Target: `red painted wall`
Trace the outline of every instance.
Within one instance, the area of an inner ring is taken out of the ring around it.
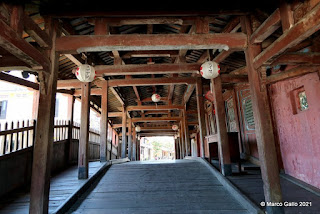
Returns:
[[[319,75],[316,73],[312,73],[300,77],[279,82],[271,85],[271,101],[274,111],[274,115],[279,137],[280,146],[283,162],[285,172],[290,175],[310,184],[320,188],[320,86]],[[293,96],[292,91],[300,87],[304,87],[306,94],[309,107],[307,110],[294,114]]]

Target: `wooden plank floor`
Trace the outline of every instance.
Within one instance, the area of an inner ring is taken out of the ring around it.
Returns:
[[[307,202],[312,201],[312,207],[285,207],[285,214],[311,214],[320,213],[320,197],[313,193],[281,177],[280,176],[280,180],[283,197],[283,201],[292,202],[300,202],[304,201]],[[228,176],[228,179],[236,186],[249,198],[264,211],[265,207],[260,206],[260,201],[265,201],[264,199],[263,184],[261,175],[260,170],[245,170],[247,174],[232,176]]]
[[[242,205],[234,198],[210,172],[207,168],[198,161],[188,160],[177,160],[166,162],[133,162],[117,165],[113,165],[101,179],[95,188],[78,201],[69,211],[69,213],[81,214],[84,213],[98,214],[111,213],[140,213],[198,213],[239,214],[248,213]]]
[[[78,180],[78,175],[77,166],[73,166],[55,176],[51,180],[50,188],[49,205],[49,214],[56,210],[59,206],[81,186],[88,180]],[[17,214],[25,214],[29,213],[30,194],[25,192],[15,192],[11,194],[7,197],[4,200],[0,201],[0,214],[4,213]],[[104,165],[99,162],[89,162],[89,175],[90,177],[97,172],[102,165]]]

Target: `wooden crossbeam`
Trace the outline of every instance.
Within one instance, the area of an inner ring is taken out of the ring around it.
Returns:
[[[128,106],[127,109],[129,111],[137,111],[146,110],[150,111],[155,110],[180,110],[184,108],[183,106],[179,105],[147,105],[149,106],[145,105],[141,105],[143,106]]]
[[[320,53],[303,53],[299,52],[297,53],[286,53],[280,56],[272,62],[272,65],[277,65],[281,64],[292,65],[300,64],[307,65],[320,65]]]
[[[242,50],[246,48],[247,44],[247,39],[245,34],[241,33],[218,33],[214,34],[156,34],[143,34],[135,35],[131,34],[125,35],[83,35],[65,36],[56,40],[56,50],[62,53],[66,53],[106,51],[118,50],[122,51],[143,50],[169,50],[192,49],[219,49],[224,48]]]
[[[108,118],[117,117],[122,117],[123,115],[123,113],[121,112],[108,112]]]
[[[281,36],[276,40],[267,48],[254,58],[254,68],[258,68],[272,58],[279,55],[288,49],[296,45],[320,29],[320,2],[310,12],[305,15],[302,19],[289,29]]]
[[[197,63],[184,63],[180,64],[141,64],[119,65],[99,65],[95,66],[96,75],[99,76],[105,75],[109,76],[120,75],[134,75],[155,74],[159,74],[182,73],[196,73],[199,71],[201,64]]]
[[[132,51],[127,53],[121,56],[123,57],[120,58],[126,59],[134,57],[141,57],[145,58],[152,57],[176,57],[178,56],[178,52],[175,50],[156,50],[158,51],[150,50],[152,51],[148,50],[150,51]]]
[[[125,79],[116,79],[108,80],[110,88],[111,87],[117,87],[136,86],[142,86],[157,85],[161,85],[180,84],[195,84],[195,78],[189,77],[181,77],[179,78],[174,78],[176,79],[170,78],[145,78]]]
[[[231,54],[235,51],[234,50],[230,50],[226,51],[224,50],[220,52],[213,60],[214,61],[217,63],[219,63],[226,59]]]
[[[23,86],[37,90],[39,90],[39,84],[33,82],[17,77],[13,76],[9,74],[3,73],[5,72],[0,72],[0,80],[4,80],[4,81],[19,85]]]
[[[132,122],[154,122],[169,121],[179,121],[182,119],[179,117],[143,117],[139,118],[131,118]]]
[[[250,38],[250,42],[253,43],[260,43],[262,42],[269,36],[279,28],[281,24],[280,21],[280,13],[279,9],[276,9],[263,23],[259,26],[251,36]]]
[[[320,67],[320,66],[310,66],[303,65],[296,67],[270,76],[268,77],[267,78],[267,84],[271,84],[280,81],[295,77],[302,76],[302,75],[314,72],[319,71]]]
[[[109,85],[110,89],[115,96],[122,105],[124,105],[124,101],[122,97],[116,90],[114,87],[110,87]]]
[[[25,31],[41,46],[39,47],[50,47],[52,46],[52,42],[48,34],[37,25],[28,15],[24,14],[23,13],[22,19],[23,17],[23,22]]]
[[[42,70],[48,72],[49,70],[50,62],[48,58],[42,53],[30,44],[27,42],[16,32],[2,20],[0,18],[0,46],[15,56],[35,69]]]
[[[76,88],[80,89],[81,87],[81,82],[79,80],[75,79],[69,79],[67,80],[58,80],[57,83],[57,89],[69,89]]]
[[[168,130],[172,131],[172,127],[170,126],[160,126],[156,127],[141,127],[141,131],[151,131],[155,130],[162,131]]]

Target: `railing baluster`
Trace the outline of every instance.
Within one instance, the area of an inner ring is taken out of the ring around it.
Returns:
[[[3,154],[6,154],[8,142],[7,141],[7,135],[4,135],[4,139],[3,150]],[[6,121],[5,125],[4,130],[8,130],[8,124]]]
[[[22,131],[20,137],[21,141],[20,139],[20,148],[18,149],[22,149],[25,148],[24,143],[25,143],[24,138],[25,135],[24,134],[25,131]],[[25,128],[25,122],[23,119],[22,124],[22,128]]]
[[[26,135],[26,148],[29,147],[29,134],[30,130],[27,130]],[[27,120],[27,127],[29,127],[29,120]]]
[[[15,140],[14,147],[14,151],[17,151],[19,147],[19,132],[15,132]],[[19,126],[19,121],[17,121],[16,123],[16,127],[18,130]]]
[[[10,153],[13,149],[13,133],[11,133],[10,136],[10,141],[8,145],[8,153]],[[11,125],[11,129],[15,128],[14,127],[14,123],[12,120]]]

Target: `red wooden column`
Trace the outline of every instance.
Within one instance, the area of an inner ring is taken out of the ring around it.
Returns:
[[[127,119],[127,113],[126,108],[127,107],[123,106],[122,123],[122,136],[121,153],[121,158],[126,158],[127,149],[126,136]]]
[[[218,136],[218,145],[220,164],[221,169],[221,173],[226,176],[232,175],[232,174],[229,145],[228,138],[226,123],[225,103],[223,99],[221,78],[220,76],[216,78],[211,80],[212,84],[212,88],[211,90],[214,96],[214,105],[216,113],[217,132]]]
[[[202,81],[201,77],[199,77],[197,78],[196,87],[197,107],[198,111],[199,132],[200,140],[200,145],[201,157],[204,158],[205,156],[204,142],[204,138],[207,134],[206,131],[205,116],[204,105],[203,96],[202,85]]]
[[[81,114],[80,135],[79,141],[78,172],[78,178],[81,179],[87,179],[88,177],[88,158],[89,132],[89,126],[90,104],[90,83],[84,82],[81,87]]]
[[[180,135],[181,148],[182,152],[181,155],[182,153],[181,159],[182,159],[184,158],[186,153],[185,152],[185,147],[184,132],[184,126],[182,121],[180,121],[180,127],[179,131],[180,131],[179,135]]]
[[[254,58],[261,52],[261,45],[248,44],[248,47],[245,51],[246,62],[248,71],[248,77],[250,85],[250,90],[252,99],[255,124],[255,130],[259,155],[261,173],[264,185],[265,202],[273,202],[275,203],[282,202],[282,195],[280,183],[279,173],[276,150],[272,122],[271,118],[269,101],[267,95],[266,85],[260,79],[259,71],[254,68],[253,63]],[[266,206],[267,213],[276,214],[284,213],[283,207],[271,206]],[[243,22],[245,26],[241,26],[246,30],[249,39],[252,32],[249,17],[243,17]]]
[[[140,153],[141,155],[140,144],[141,138],[139,134],[138,133],[137,142],[137,160],[140,161]]]
[[[137,150],[136,137],[136,131],[134,127],[133,126],[134,130],[133,128],[132,144],[132,161],[136,161]]]
[[[71,155],[72,149],[71,151],[72,138],[72,134],[74,113],[74,109],[75,97],[72,95],[68,95],[68,106],[67,119],[69,120],[68,135],[68,146],[66,146],[65,151],[67,153],[64,153],[69,155],[67,156],[66,157],[66,162],[67,164],[70,159],[72,154]]]
[[[187,156],[191,156],[191,151],[190,146],[191,148],[191,142],[189,134],[189,130],[187,121],[186,108],[186,104],[183,110],[183,120],[184,132],[185,136],[184,134],[185,141],[186,155]]]
[[[128,129],[128,157],[131,161],[132,159],[132,149],[133,151],[132,142],[132,122],[130,117],[128,121],[129,122]]]
[[[108,82],[106,81],[104,81],[102,87],[101,106],[101,110],[100,129],[100,160],[101,162],[105,162],[107,159],[107,148],[108,128]]]
[[[50,186],[51,158],[53,143],[54,118],[55,110],[55,105],[56,91],[59,62],[59,55],[55,50],[55,44],[56,38],[60,35],[60,31],[58,28],[58,22],[50,21],[46,24],[50,24],[49,29],[51,29],[52,41],[52,48],[49,55],[51,63],[49,72],[39,72],[40,82],[39,98],[38,113],[36,127],[35,139],[33,155],[32,175],[31,180],[29,213],[48,213],[49,192]]]

